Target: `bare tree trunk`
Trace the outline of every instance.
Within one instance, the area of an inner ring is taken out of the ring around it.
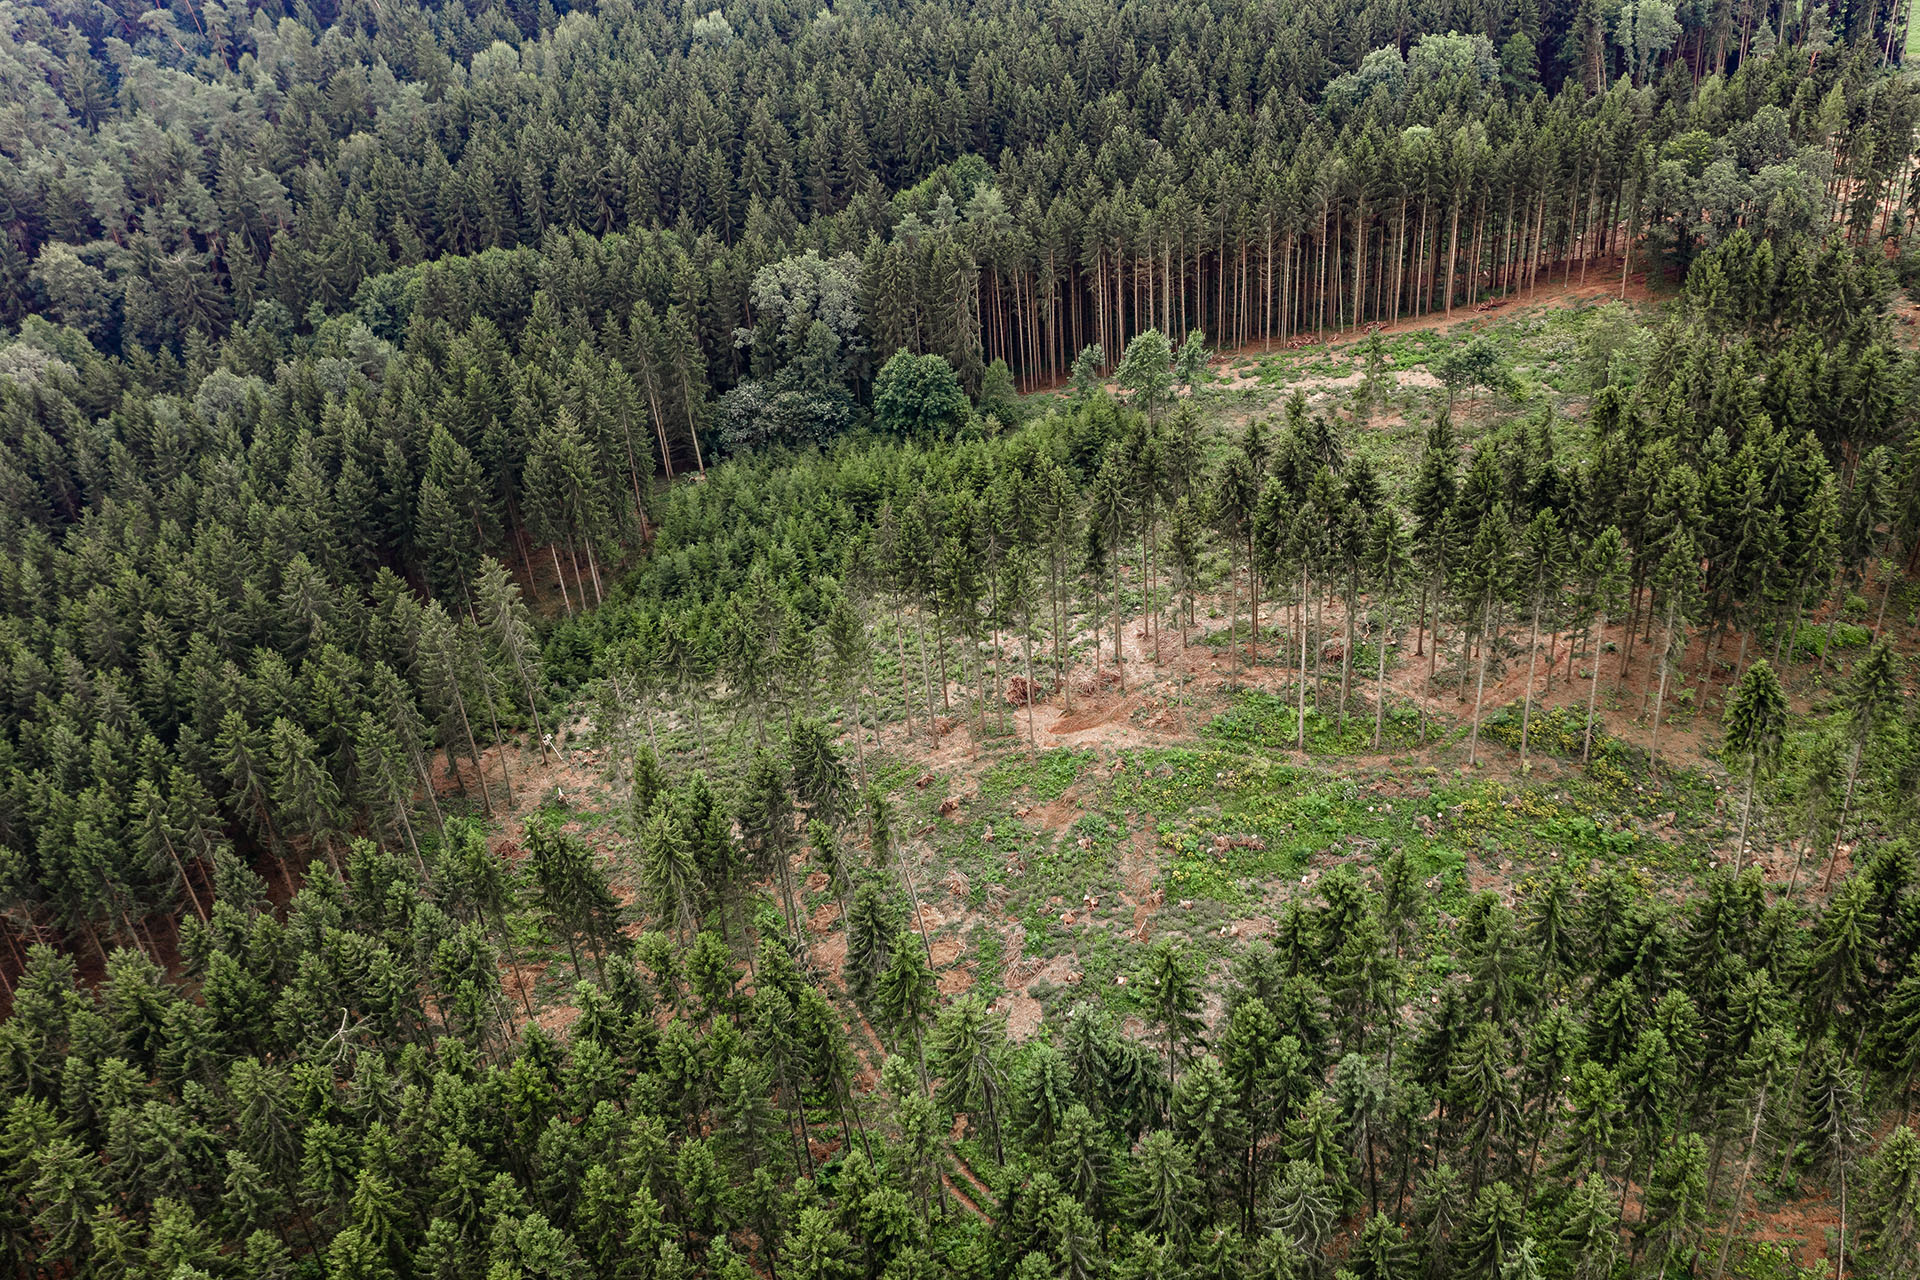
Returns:
[[[897,650],[902,693],[903,719],[910,737],[913,719],[911,707],[910,682],[908,671],[908,658],[904,643],[904,625],[902,611],[897,601],[893,610],[895,625]]]
[[[1747,780],[1738,839],[1736,845],[1736,857],[1733,871],[1735,878],[1739,876],[1741,869],[1757,777],[1758,761],[1757,756],[1750,764]]]
[[[1487,652],[1490,647],[1490,611],[1484,610],[1479,648],[1479,660],[1468,763],[1470,768],[1477,764],[1477,743],[1480,727],[1487,661]]]
[[[1537,656],[1537,637],[1543,592],[1536,592],[1528,643],[1529,657],[1528,675],[1523,706],[1523,715],[1520,748],[1520,766],[1523,777],[1528,771],[1528,752],[1531,705],[1533,700],[1535,668]]]
[[[1856,743],[1850,753],[1847,787],[1844,792],[1822,886],[1822,893],[1827,892],[1830,887],[1844,830],[1856,784],[1863,744]]]
[[[1027,624],[1022,630],[1023,656],[1027,683],[1026,696],[1027,728],[1028,726],[1030,753],[1037,749],[1033,707],[1035,691],[1031,650],[1031,618],[1027,617]]]
[[[1671,663],[1670,656],[1675,606],[1670,601],[1663,633],[1663,643],[1660,661],[1660,670],[1649,751],[1649,772],[1657,779],[1657,749],[1664,699],[1664,693],[1668,680]]]
[[[1446,279],[1445,314],[1450,316],[1453,306],[1455,287],[1455,276],[1458,254],[1459,199],[1457,193],[1452,207],[1447,256]]]
[[[1307,662],[1307,630],[1304,624],[1304,610],[1306,606],[1309,583],[1307,570],[1303,562],[1301,581],[1300,607],[1303,612],[1300,627],[1300,657],[1297,714],[1297,749],[1305,754],[1305,725]]]
[[[1345,647],[1342,658],[1338,723],[1343,730],[1351,688],[1351,672],[1352,654],[1356,640],[1355,617],[1357,606],[1357,583],[1350,578],[1346,601]]]
[[[1373,745],[1377,751],[1381,746],[1386,702],[1386,688],[1384,682],[1387,640],[1390,630],[1391,619],[1389,609],[1383,598],[1382,603],[1382,620],[1381,633],[1378,642],[1378,664],[1376,678],[1376,710]]]
[[[557,580],[560,586],[563,596],[563,601],[570,617],[574,612],[564,575],[557,552],[557,544],[551,543],[549,545]]]

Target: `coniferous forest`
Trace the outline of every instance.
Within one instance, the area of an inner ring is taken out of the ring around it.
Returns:
[[[0,0],[0,1272],[50,1280],[1044,1280],[1904,1280],[1920,1273],[1920,77],[1902,0],[1407,0],[503,3]]]

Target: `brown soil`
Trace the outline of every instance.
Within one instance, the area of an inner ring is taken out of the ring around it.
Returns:
[[[1811,1268],[1827,1260],[1827,1237],[1829,1231],[1838,1232],[1839,1214],[1827,1191],[1822,1189],[1794,1203],[1758,1212],[1750,1209],[1746,1217],[1746,1235],[1755,1242],[1781,1244],[1789,1249],[1798,1265]]]
[[[1617,299],[1643,305],[1657,298],[1644,270],[1634,272],[1622,287],[1620,258],[1593,260],[1585,272],[1585,280],[1555,281],[1553,270],[1544,271],[1538,287],[1509,294],[1495,300],[1502,304],[1481,312],[1473,305],[1457,306],[1450,315],[1443,310],[1378,326],[1384,335],[1424,331],[1447,332],[1459,325],[1474,326],[1552,308],[1596,304]],[[1239,348],[1219,349],[1208,362],[1215,371],[1240,361],[1291,349],[1329,349],[1364,341],[1373,325],[1352,329],[1334,329],[1320,335],[1309,333],[1298,335],[1287,343],[1258,341]],[[1024,378],[1020,387],[1025,394],[1036,394],[1064,387],[1068,379]],[[1106,384],[1110,394],[1125,396],[1115,384]],[[1903,308],[1896,302],[1894,309],[1897,317]]]
[[[1008,993],[995,1002],[994,1009],[1007,1015],[1007,1035],[1012,1042],[1019,1043],[1028,1040],[1039,1031],[1042,1022],[1043,1010],[1041,1004],[1023,988]]]
[[[946,1177],[945,1184],[949,1192],[971,1213],[991,1223],[991,1217],[979,1207],[979,1203],[993,1203],[993,1195],[991,1191],[962,1159],[955,1156],[951,1166],[952,1174]],[[961,1126],[956,1119],[956,1137]]]
[[[1081,813],[1081,798],[1083,791],[1081,784],[1077,782],[1070,786],[1055,800],[1032,806],[1023,817],[1028,823],[1043,830],[1057,831],[1071,824]]]
[[[1083,702],[1082,709],[1070,715],[1062,713],[1046,731],[1056,738],[1100,727],[1124,716],[1138,703],[1137,697],[1122,696],[1088,700],[1095,704],[1090,706]]]
[[[1164,902],[1164,891],[1152,889],[1156,861],[1154,845],[1155,824],[1152,815],[1139,815],[1140,825],[1122,848],[1119,872],[1123,887],[1120,894],[1122,902],[1132,908],[1131,936],[1138,942],[1145,943],[1150,935],[1150,917]]]
[[[580,1015],[577,1008],[568,1004],[556,1004],[539,1009],[534,1019],[542,1029],[559,1039],[564,1039],[567,1032]]]

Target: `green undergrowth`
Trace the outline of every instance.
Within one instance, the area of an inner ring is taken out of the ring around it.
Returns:
[[[1531,753],[1566,760],[1579,760],[1586,746],[1587,719],[1584,707],[1564,705],[1550,708],[1535,707],[1526,725],[1528,748]],[[1520,748],[1524,706],[1516,702],[1492,710],[1482,718],[1481,735],[1516,750]],[[1594,729],[1590,758],[1605,761],[1623,769],[1636,766],[1632,758],[1635,753],[1596,722]]]
[[[1295,757],[1296,705],[1280,695],[1247,690],[1229,697],[1189,744],[1107,750],[1060,748],[1030,757],[1016,747],[986,764],[972,789],[940,772],[922,789],[917,766],[875,754],[869,763],[909,824],[934,846],[937,877],[955,869],[965,877],[964,904],[974,917],[959,927],[976,988],[989,997],[1004,993],[1013,937],[1026,960],[1071,954],[1079,982],[1033,991],[1045,1008],[1087,996],[1124,1005],[1129,995],[1116,979],[1134,968],[1142,946],[1133,929],[1140,891],[1165,895],[1151,916],[1154,937],[1176,932],[1222,963],[1240,943],[1233,921],[1270,915],[1289,901],[1316,902],[1318,878],[1337,865],[1353,865],[1366,878],[1399,849],[1429,892],[1430,928],[1446,932],[1465,910],[1477,885],[1525,895],[1557,866],[1582,881],[1601,869],[1619,869],[1652,883],[1679,884],[1703,875],[1725,841],[1724,796],[1704,773],[1663,768],[1654,782],[1644,751],[1604,732],[1596,733],[1590,762],[1579,764],[1586,715],[1582,707],[1536,708],[1529,733],[1534,770],[1522,777],[1513,770],[1521,707],[1492,709],[1482,722],[1480,771],[1463,771],[1465,723],[1430,723],[1426,753],[1417,750],[1419,719],[1410,707],[1390,710],[1382,755],[1370,760],[1372,715],[1352,713],[1345,728],[1309,709],[1307,756]],[[1073,792],[1072,813],[1032,811]],[[1123,872],[1135,848],[1147,865]],[[959,809],[942,816],[941,800],[958,797]]]
[[[983,799],[992,800],[1020,793],[1042,802],[1058,799],[1096,758],[1092,751],[1060,748],[1041,753],[1032,759],[1020,756],[1000,761],[990,768],[982,781],[980,791]]]
[[[1226,746],[1243,749],[1290,750],[1298,745],[1300,717],[1297,702],[1263,691],[1245,691],[1237,695],[1229,708],[1203,726],[1202,737]],[[1356,697],[1344,722],[1310,702],[1306,710],[1306,741],[1309,754],[1351,755],[1373,750],[1374,710]],[[1390,705],[1382,727],[1381,749],[1411,747],[1418,739],[1419,717],[1415,708]]]
[[[1797,630],[1787,627],[1794,659],[1800,662],[1816,661],[1826,655],[1830,643],[1833,651],[1865,650],[1873,641],[1873,632],[1869,627],[1846,621],[1833,623],[1830,636],[1827,625],[1803,620]],[[1759,628],[1756,640],[1758,651],[1771,656],[1775,647],[1776,637],[1774,624],[1768,623]]]

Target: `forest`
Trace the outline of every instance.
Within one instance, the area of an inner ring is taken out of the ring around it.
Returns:
[[[1258,0],[598,4],[0,0],[0,1270],[50,1280],[1092,1280],[1848,1280],[1920,1273],[1920,245],[1908,6],[1755,0]]]

